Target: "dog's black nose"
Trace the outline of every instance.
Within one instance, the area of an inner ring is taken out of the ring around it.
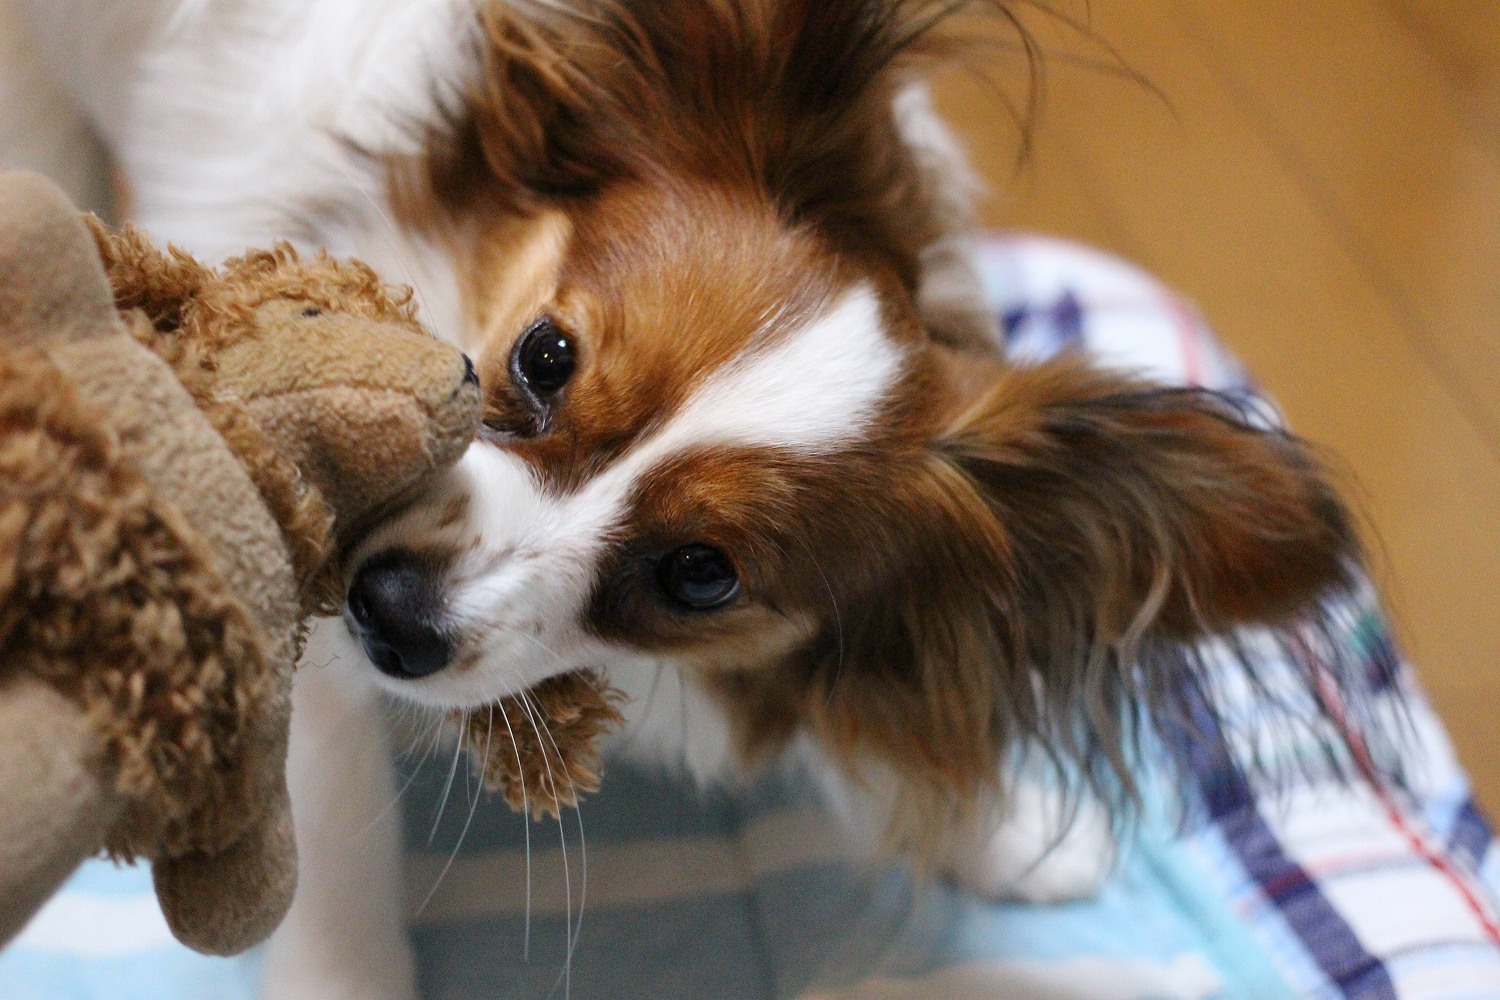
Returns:
[[[449,664],[453,648],[443,629],[441,588],[438,580],[422,568],[410,554],[396,551],[378,556],[358,571],[348,594],[348,607],[356,632],[372,662],[383,672],[397,678],[420,678],[436,673]]]

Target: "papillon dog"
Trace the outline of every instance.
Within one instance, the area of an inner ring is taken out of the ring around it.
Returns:
[[[360,256],[416,290],[429,324],[473,354],[488,398],[483,433],[436,491],[377,528],[346,556],[351,649],[340,670],[304,667],[292,761],[304,858],[300,899],[271,959],[274,996],[400,996],[412,989],[399,938],[394,833],[352,858],[340,838],[372,817],[391,793],[360,685],[445,712],[482,706],[560,672],[598,668],[634,698],[630,746],[712,781],[796,747],[832,780],[860,790],[889,845],[921,855],[991,893],[1006,894],[1017,840],[1001,827],[1012,748],[1038,745],[1101,787],[1122,778],[1133,719],[1157,711],[1194,658],[1179,651],[1247,625],[1285,626],[1346,584],[1356,545],[1348,516],[1314,460],[1297,441],[1213,393],[1164,388],[1072,358],[1023,368],[1007,364],[970,259],[972,181],[960,150],[929,104],[923,75],[951,46],[950,17],[964,11],[1021,29],[1013,9],[997,0],[9,0],[22,3],[41,53],[111,147],[132,217],[157,236],[211,257],[280,238]],[[663,670],[679,688],[669,711],[642,693]]]

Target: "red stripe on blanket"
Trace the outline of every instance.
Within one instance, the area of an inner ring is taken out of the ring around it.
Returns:
[[[1205,329],[1196,311],[1181,298],[1167,291],[1163,291],[1162,298],[1176,325],[1183,358],[1184,373],[1188,383],[1194,386],[1204,386],[1207,376],[1204,354]]]
[[[1416,856],[1423,860],[1449,882],[1476,920],[1487,939],[1493,944],[1500,945],[1500,924],[1466,876],[1455,867],[1441,851],[1434,849],[1422,832],[1412,825],[1379,776],[1365,740],[1357,725],[1349,719],[1336,685],[1323,663],[1302,643],[1296,652],[1305,664],[1311,664],[1318,677],[1318,695],[1347,742],[1362,778],[1378,799],[1389,823]]]

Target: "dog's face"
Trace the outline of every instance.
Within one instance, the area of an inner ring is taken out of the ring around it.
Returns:
[[[556,4],[497,4],[485,17],[493,49],[482,86],[405,202],[410,219],[441,219],[456,252],[487,403],[486,431],[437,493],[370,536],[349,559],[351,618],[387,685],[407,698],[446,708],[475,707],[565,670],[673,663],[725,703],[747,750],[811,729],[839,757],[874,757],[905,781],[930,820],[997,778],[1004,749],[1016,736],[1040,737],[1068,757],[1118,745],[1133,703],[1167,683],[1133,662],[1166,663],[1152,651],[1251,622],[1285,622],[1343,579],[1355,543],[1341,507],[1296,441],[1253,424],[1220,397],[1158,388],[1070,360],[1020,370],[940,329],[923,307],[926,261],[956,223],[892,112],[902,57],[953,4],[918,0],[664,4],[644,0],[580,2],[575,16]]]
[[[894,276],[839,256],[810,228],[787,223],[765,200],[707,187],[624,185],[592,201],[585,212],[551,214],[492,234],[506,249],[476,256],[487,277],[477,285],[478,365],[487,396],[486,430],[440,493],[369,538],[358,553],[354,606],[375,659],[403,695],[446,707],[477,705],[561,671],[651,658],[710,671],[743,669],[781,660],[828,629],[852,596],[851,580],[879,575],[870,552],[916,516],[903,492],[923,459],[923,437],[951,391],[932,369],[923,328]],[[391,614],[428,620],[405,639],[382,635],[380,601],[397,600]]]

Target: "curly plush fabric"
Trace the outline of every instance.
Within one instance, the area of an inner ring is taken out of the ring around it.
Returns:
[[[599,790],[600,778],[599,740],[622,720],[617,705],[622,695],[592,671],[551,677],[525,692],[480,709],[454,715],[476,771],[482,775],[486,788],[502,793],[509,806],[537,818],[559,815],[562,809],[576,807],[583,795]]]
[[[167,363],[245,466],[285,532],[312,612],[332,613],[343,601],[335,564],[328,559],[333,524],[321,492],[307,484],[296,462],[269,443],[262,427],[276,424],[256,404],[266,397],[284,401],[308,376],[274,371],[280,352],[263,348],[241,369],[247,330],[256,330],[255,340],[268,342],[290,317],[267,315],[279,303],[296,302],[295,320],[321,311],[389,323],[421,333],[410,291],[389,289],[368,266],[320,254],[308,259],[286,244],[232,259],[216,272],[174,247],[161,252],[133,227],[116,231],[89,220],[120,309],[145,318],[132,332]],[[550,679],[530,692],[454,717],[486,786],[503,792],[512,807],[539,815],[556,814],[599,786],[598,740],[619,722],[614,693],[597,674],[588,673]],[[332,426],[351,423],[335,415]],[[368,397],[353,402],[368,410]],[[296,419],[315,419],[303,410]],[[354,443],[372,449],[375,441]]]
[[[25,672],[45,679],[80,705],[99,734],[116,790],[131,802],[104,848],[116,859],[218,849],[240,831],[243,815],[226,824],[209,822],[232,797],[233,768],[245,716],[264,701],[270,675],[249,613],[226,589],[196,535],[124,458],[119,438],[97,414],[80,402],[56,367],[38,352],[20,351],[0,357],[0,648],[16,652],[0,661],[0,676]]]
[[[402,326],[422,334],[411,290],[387,285],[371,268],[359,261],[336,259],[322,252],[308,260],[284,242],[269,250],[256,250],[226,262],[218,271],[208,267],[175,246],[159,252],[138,228],[110,229],[93,217],[88,220],[106,266],[120,311],[141,310],[158,331],[188,330],[196,346],[207,353],[238,340],[259,305],[278,300],[295,300],[309,307]]]

